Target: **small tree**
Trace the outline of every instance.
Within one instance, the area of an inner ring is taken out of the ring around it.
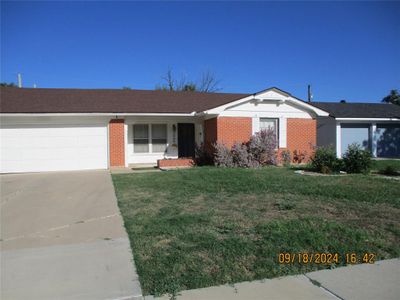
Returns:
[[[390,91],[390,94],[382,99],[382,102],[396,104],[396,105],[400,105],[400,95],[397,89],[394,89]]]
[[[220,82],[211,71],[208,70],[202,74],[198,85],[198,90],[202,92],[216,92],[220,90],[220,89],[218,86]]]
[[[202,92],[215,92],[221,89],[218,86],[220,82],[212,72],[210,71],[203,72],[200,78],[197,82],[189,80],[184,75],[178,80],[174,75],[171,68],[169,68],[166,73],[161,79],[165,82],[162,84],[157,84],[155,88],[156,90],[173,91],[179,91]]]

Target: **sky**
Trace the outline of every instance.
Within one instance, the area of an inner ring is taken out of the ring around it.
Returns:
[[[154,89],[169,68],[177,78],[185,77],[196,82],[203,72],[212,71],[220,81],[221,92],[254,93],[273,86],[280,88],[302,99],[307,99],[307,84],[311,84],[315,101],[331,101],[378,102],[393,89],[400,89],[400,2],[168,2],[111,2],[99,1],[77,2],[39,2],[1,1],[1,82],[16,82],[18,72],[22,73],[23,87],[64,88],[120,88],[128,86],[134,89]]]

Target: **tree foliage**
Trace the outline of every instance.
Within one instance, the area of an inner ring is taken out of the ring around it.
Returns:
[[[0,86],[5,87],[16,87],[16,84],[11,82],[12,83],[3,82],[1,84],[0,82]]]
[[[163,83],[156,85],[156,90],[173,91],[180,91],[203,92],[216,92],[220,90],[218,86],[220,82],[216,77],[211,71],[207,71],[202,74],[197,82],[187,79],[187,77],[183,75],[178,79],[173,73],[171,68],[169,68],[166,73],[162,78]]]
[[[392,89],[394,90],[391,90],[389,95],[388,95],[382,99],[382,102],[396,104],[396,105],[400,105],[400,95],[397,89]]]

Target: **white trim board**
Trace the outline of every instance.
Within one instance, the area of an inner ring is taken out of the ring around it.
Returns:
[[[340,121],[359,121],[368,122],[385,121],[400,121],[400,119],[398,118],[335,118],[335,120]]]
[[[15,116],[28,116],[32,117],[37,116],[109,116],[113,117],[113,116],[117,117],[132,116],[195,116],[197,112],[194,112],[190,113],[0,113],[0,117]]]
[[[271,88],[258,93],[257,93],[217,107],[209,109],[203,112],[206,114],[217,115],[226,110],[248,102],[262,103],[263,102],[283,103],[288,102],[305,110],[313,113],[317,116],[329,116],[329,113],[296,98],[276,88]]]

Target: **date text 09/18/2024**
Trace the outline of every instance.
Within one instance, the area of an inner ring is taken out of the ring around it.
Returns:
[[[376,259],[376,254],[372,253],[346,253],[342,254],[336,253],[279,253],[278,260],[280,264],[337,264],[341,263],[350,264],[355,264],[364,263],[373,264]]]

